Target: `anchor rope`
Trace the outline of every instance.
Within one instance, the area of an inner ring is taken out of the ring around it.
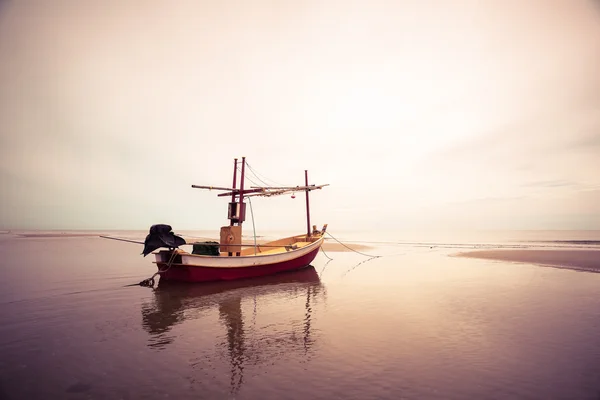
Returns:
[[[319,272],[319,277],[323,277],[322,276],[327,266],[333,259],[329,259],[324,265],[320,273]]]
[[[380,255],[373,255],[367,254],[351,248],[345,244],[340,241],[328,232],[325,233],[328,235],[337,242],[344,247],[351,251],[364,256],[366,257],[377,258],[383,257]]]
[[[164,273],[168,271],[171,267],[177,254],[176,250],[173,250],[170,257],[168,262],[167,263],[167,268],[158,271],[149,278],[143,280],[136,284],[125,285],[125,287],[137,286],[150,287],[154,287],[155,283],[155,282],[154,278],[162,273]]]
[[[374,256],[360,262],[354,266],[348,269],[342,276],[343,279],[348,273],[349,273],[354,270],[361,265],[370,261],[376,258],[378,258],[381,256]]]
[[[333,258],[329,257],[321,245],[321,248],[320,248],[323,253],[328,260],[333,260]]]

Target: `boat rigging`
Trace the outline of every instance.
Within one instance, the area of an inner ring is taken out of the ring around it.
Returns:
[[[162,280],[197,282],[246,278],[273,274],[279,272],[302,268],[309,265],[316,256],[324,240],[327,224],[320,230],[314,225],[311,229],[309,192],[324,188],[327,184],[319,185],[309,184],[307,170],[304,174],[304,186],[251,186],[245,189],[246,159],[242,156],[240,169],[238,163],[238,158],[234,159],[233,179],[231,187],[199,185],[192,185],[192,188],[220,191],[218,197],[231,197],[228,208],[229,225],[220,228],[220,242],[189,242],[173,233],[169,225],[153,225],[145,242],[144,256],[161,248],[167,248],[154,253],[158,270],[155,275],[160,275]],[[306,233],[273,241],[263,244],[254,244],[253,249],[242,243],[242,226],[246,217],[246,198],[261,196],[269,197],[304,191],[306,202]],[[183,244],[193,244],[192,254],[178,248]],[[240,173],[239,189],[237,175],[238,169]],[[148,280],[152,284],[154,276]],[[259,178],[262,183],[267,183]]]

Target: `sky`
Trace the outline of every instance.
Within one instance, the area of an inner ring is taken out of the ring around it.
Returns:
[[[0,0],[0,229],[145,229],[156,223],[168,223],[176,229],[215,229],[227,223],[227,200],[193,188],[190,184],[230,186],[234,157],[246,156],[251,167],[275,182],[301,186],[307,168],[311,183],[331,185],[311,194],[312,222],[335,230],[488,229],[600,229],[600,4],[592,0],[560,0],[252,1],[124,1]],[[257,230],[305,230],[303,195],[252,200]]]

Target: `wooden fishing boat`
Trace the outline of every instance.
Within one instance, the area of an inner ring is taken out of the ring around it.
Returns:
[[[295,270],[308,266],[314,259],[323,243],[327,225],[318,231],[316,225],[311,228],[310,219],[309,193],[328,185],[308,185],[308,171],[305,171],[305,186],[251,186],[248,190],[244,186],[246,167],[246,161],[244,156],[241,161],[241,173],[239,189],[237,185],[238,158],[234,160],[233,187],[220,187],[191,185],[195,188],[220,191],[218,197],[230,197],[228,212],[229,225],[221,227],[219,242],[199,242],[184,239],[170,232],[171,227],[167,225],[153,226],[146,240],[144,255],[163,247],[167,248],[154,252],[155,260],[161,280],[168,281],[199,282],[241,279],[269,275],[285,271]],[[246,244],[242,242],[242,225],[245,220],[246,212],[245,199],[256,196],[263,196],[267,197],[295,193],[305,191],[306,203],[306,233],[258,244],[254,235],[254,244]],[[183,244],[194,246],[191,252],[180,249]]]

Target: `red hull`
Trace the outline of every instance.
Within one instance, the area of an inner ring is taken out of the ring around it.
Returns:
[[[315,258],[319,250],[318,246],[316,249],[302,256],[295,259],[273,264],[259,266],[223,268],[178,265],[174,265],[169,269],[161,274],[161,280],[170,281],[193,282],[202,282],[226,280],[232,280],[250,278],[275,274],[280,272],[293,270],[302,268],[309,265]],[[158,263],[159,270],[165,269],[166,265],[163,263]]]

